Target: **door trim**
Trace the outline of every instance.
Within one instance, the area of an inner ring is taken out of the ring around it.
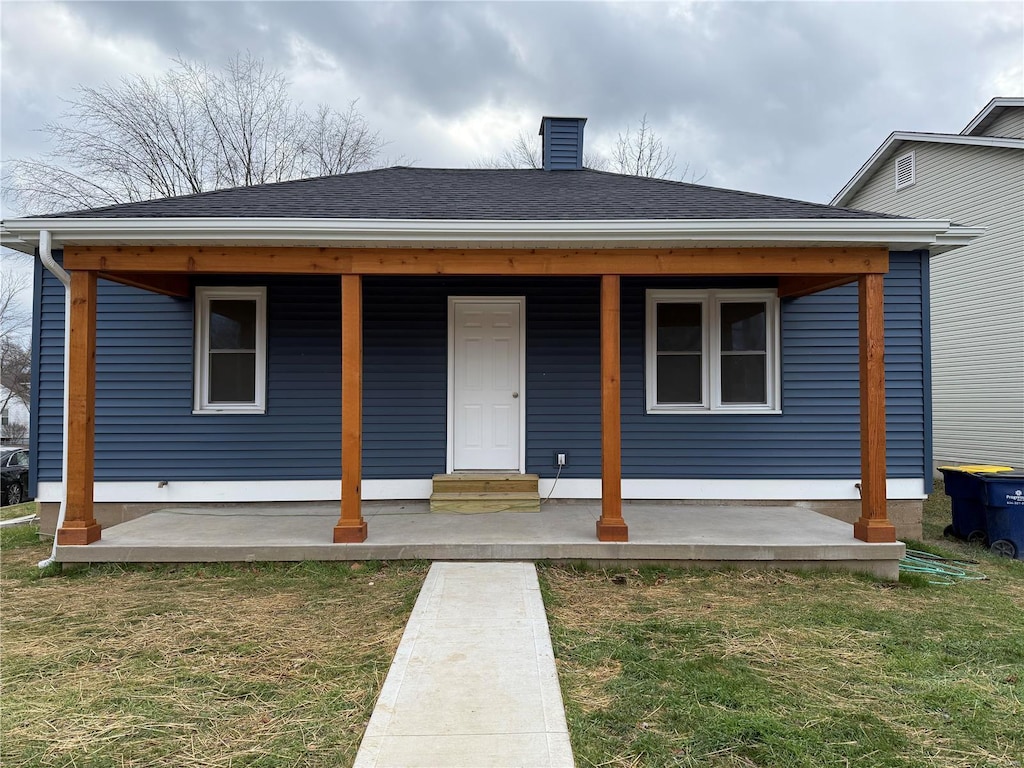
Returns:
[[[519,460],[518,473],[526,473],[526,325],[525,296],[502,296],[448,296],[447,388],[446,447],[446,473],[452,474],[454,465],[454,383],[455,361],[454,355],[455,329],[454,320],[456,303],[467,303],[518,304],[519,308],[519,447]]]

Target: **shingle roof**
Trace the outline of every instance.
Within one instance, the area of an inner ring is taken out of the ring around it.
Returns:
[[[589,170],[561,171],[486,169],[440,169],[395,167],[379,170],[274,183],[57,214],[69,218],[272,218],[510,220],[722,219],[832,219],[893,218],[881,214],[705,186]]]

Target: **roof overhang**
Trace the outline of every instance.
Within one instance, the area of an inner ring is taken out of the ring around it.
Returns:
[[[1024,107],[1024,98],[1014,97],[995,97],[983,108],[961,132],[964,135],[970,135],[979,130],[984,128],[983,124],[989,123],[990,119],[994,119],[1004,110],[1008,108],[1020,108]]]
[[[901,150],[905,143],[910,142],[937,144],[946,144],[1015,149],[1024,149],[1024,139],[961,135],[912,132],[893,132],[862,166],[857,172],[832,200],[829,204],[839,207],[848,206],[851,199],[879,166]]]
[[[966,244],[983,233],[983,228],[955,226],[948,220],[905,219],[901,218],[661,220],[467,220],[205,218],[179,219],[156,218],[136,219],[38,217],[9,220],[3,223],[2,244],[31,254],[38,242],[40,230],[50,231],[55,248],[67,245],[220,245],[396,247],[564,247],[628,247],[843,246],[879,245],[895,250],[928,249],[936,253]]]

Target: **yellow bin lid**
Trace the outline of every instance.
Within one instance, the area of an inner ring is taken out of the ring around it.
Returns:
[[[990,465],[962,465],[958,466],[947,466],[939,467],[940,470],[944,469],[949,470],[957,470],[965,472],[978,473],[995,473],[1000,472],[1013,471],[1013,467]]]

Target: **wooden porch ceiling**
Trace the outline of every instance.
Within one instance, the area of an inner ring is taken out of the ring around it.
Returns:
[[[853,281],[862,274],[882,274],[888,271],[888,250],[883,247],[849,247],[653,248],[649,249],[393,248],[225,247],[194,246],[65,246],[64,268],[96,272],[108,279],[169,295],[185,296],[189,293],[188,276],[206,274],[313,274],[499,276],[778,276],[780,297],[800,296]]]

